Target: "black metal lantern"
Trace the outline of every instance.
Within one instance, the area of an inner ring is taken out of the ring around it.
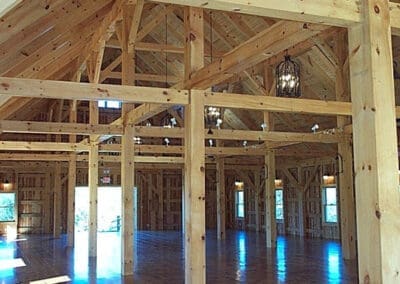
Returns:
[[[219,129],[222,123],[223,119],[223,109],[218,107],[211,106],[207,106],[204,111],[205,121],[207,128],[209,129],[208,134],[213,134],[212,130],[211,129],[215,127]]]
[[[276,68],[276,96],[281,97],[289,97],[296,98],[301,96],[300,88],[300,69],[299,65],[295,62],[291,60],[289,55],[286,55],[284,60]]]

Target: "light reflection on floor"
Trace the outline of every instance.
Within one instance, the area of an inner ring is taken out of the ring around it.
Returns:
[[[247,261],[246,260],[246,233],[242,231],[239,231],[237,235],[237,244],[238,250],[237,248],[238,256],[236,278],[237,281],[244,281],[246,278]]]
[[[96,263],[96,267],[92,267],[89,265],[88,250],[88,232],[77,232],[75,236],[76,246],[74,252],[74,280],[86,280],[92,273],[96,274],[96,278],[101,279],[101,278],[120,277],[121,267],[120,257],[121,253],[120,246],[120,234],[112,232],[107,233],[103,232],[98,234],[98,254]]]
[[[279,282],[285,282],[286,278],[286,241],[284,237],[280,236],[277,237],[276,252],[276,259],[277,273],[277,277]]]
[[[341,248],[339,244],[336,242],[329,242],[325,245],[324,249],[325,247],[324,256],[325,254],[326,263],[325,267],[327,267],[327,278],[330,284],[331,283],[340,283],[341,276],[340,269]]]
[[[0,261],[11,261],[16,258],[15,251],[15,243],[11,242],[7,242],[5,241],[0,244]],[[4,279],[6,278],[13,277],[14,275],[14,268],[12,267],[0,265],[0,279]]]
[[[159,279],[168,279],[170,283],[182,283],[184,278],[184,257],[181,232],[160,232],[138,231],[137,236],[137,256],[135,256],[135,276],[127,280],[120,275],[121,266],[120,261],[120,233],[98,233],[98,255],[96,259],[88,259],[88,234],[83,232],[77,233],[75,249],[66,248],[66,238],[54,239],[50,236],[29,236],[25,242],[7,242],[3,240],[0,244],[0,259],[13,259],[22,258],[28,266],[11,269],[0,270],[0,284],[21,282],[26,283],[32,280],[48,278],[66,274],[72,279],[71,283],[133,283],[164,283]],[[207,231],[207,283],[305,283],[304,279],[311,281],[306,283],[351,283],[357,282],[355,264],[348,265],[342,260],[340,243],[336,241],[313,240],[289,237],[278,237],[276,249],[265,248],[265,234],[258,234],[254,232],[236,231],[227,231],[227,239],[223,241],[217,241],[215,231]]]

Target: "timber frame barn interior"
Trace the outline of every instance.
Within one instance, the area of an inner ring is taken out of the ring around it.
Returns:
[[[114,184],[121,187],[121,275],[134,275],[134,235],[136,230],[184,230],[184,283],[206,283],[206,229],[215,229],[218,241],[223,242],[228,229],[256,231],[265,238],[265,246],[273,251],[278,234],[340,240],[343,259],[357,260],[359,283],[400,283],[400,202],[397,129],[396,116],[400,118],[400,90],[398,82],[400,75],[400,1],[368,0],[261,0],[253,1],[231,0],[158,0],[2,0],[0,6],[0,193],[16,193],[14,221],[0,223],[0,233],[9,233],[66,236],[66,246],[74,247],[76,185],[89,187],[88,222],[88,256],[95,257],[97,253],[98,209],[98,186]],[[284,58],[287,54],[300,66],[301,98],[276,96],[275,68]],[[337,221],[329,224],[321,191],[329,175],[337,187]],[[205,120],[205,109],[215,107],[223,112],[222,124],[208,129]],[[276,220],[276,181],[283,187],[283,220]],[[240,180],[244,185],[243,217],[238,219],[236,195]]]

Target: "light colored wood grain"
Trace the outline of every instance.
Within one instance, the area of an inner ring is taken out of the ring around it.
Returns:
[[[359,282],[370,283],[396,283],[400,281],[400,251],[392,249],[398,246],[398,237],[400,233],[400,201],[398,162],[398,155],[395,120],[395,106],[389,10],[389,1],[370,1],[362,1],[363,23],[349,29],[349,52],[352,110],[354,149],[354,162],[357,218],[358,258],[358,264]]]

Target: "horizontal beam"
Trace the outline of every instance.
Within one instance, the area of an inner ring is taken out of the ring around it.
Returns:
[[[167,79],[167,82],[172,83],[176,83],[180,81],[180,77],[168,75],[167,77],[164,75],[151,74],[135,73],[135,80],[142,81],[160,82],[164,83]],[[117,79],[121,79],[122,77],[122,72],[114,71],[110,72],[109,72],[105,75],[101,77],[103,81],[108,78]]]
[[[344,135],[337,133],[333,134],[317,133],[302,133],[288,132],[266,131],[235,130],[224,129],[212,129],[213,134],[208,134],[208,130],[205,130],[205,139],[230,140],[264,141],[275,142],[297,142],[336,143],[342,141],[346,138]],[[184,138],[184,128],[172,128],[156,127],[136,126],[135,131],[136,135],[142,137],[159,137],[180,138]]]
[[[266,150],[263,145],[258,145],[261,147],[206,147],[206,155],[243,155],[265,155]],[[148,154],[184,154],[184,147],[180,146],[152,145],[135,145],[135,153]],[[121,152],[121,144],[105,144],[103,145],[99,145],[99,152]]]
[[[7,133],[31,133],[54,134],[67,134],[88,135],[93,134],[118,136],[123,134],[123,129],[122,125],[101,124],[95,125],[86,124],[78,123],[68,123],[46,122],[22,121],[0,120],[0,132]]]
[[[170,53],[183,54],[184,52],[184,48],[182,47],[171,45],[157,43],[137,42],[134,47],[136,51],[140,51],[159,52],[166,52]],[[106,43],[106,47],[118,49],[122,49],[118,40],[112,38]]]
[[[51,142],[32,142],[10,141],[0,141],[0,150],[15,151],[63,151],[72,152],[79,151],[88,152],[90,147],[88,144],[78,143],[73,143]]]
[[[11,161],[68,161],[71,159],[70,158],[69,154],[49,154],[21,153],[0,153],[0,160]]]
[[[178,164],[182,164],[183,162],[183,158],[181,157],[168,157],[146,156],[135,156],[134,158],[134,162],[137,163],[153,163],[157,164],[160,163],[164,164],[167,163]],[[101,156],[100,154],[99,159],[99,161],[106,162],[121,162],[121,156],[111,156],[105,155]],[[77,161],[81,161],[88,162],[88,155],[78,155],[77,157]]]
[[[71,157],[67,154],[37,154],[5,153],[0,153],[0,160],[13,161],[69,161]],[[146,156],[135,156],[135,163],[183,163],[183,157],[168,157]],[[104,155],[99,157],[99,161],[110,162],[120,162],[120,156],[114,156]],[[78,155],[77,157],[77,161],[88,161],[88,154]]]
[[[292,98],[285,98],[269,96],[260,96],[224,93],[212,93],[204,91],[191,90],[197,94],[193,95],[205,95],[205,105],[220,107],[235,108],[239,108],[252,110],[269,111],[275,112],[296,113],[309,114],[330,115],[334,116],[336,115],[351,116],[351,102],[328,101]]]
[[[139,103],[149,103],[173,105],[185,105],[189,103],[189,92],[185,90],[180,90],[148,87],[126,86],[103,84],[82,83],[72,82],[43,80],[14,78],[0,77],[0,98],[3,96],[12,96],[42,98],[89,100],[87,101],[99,100],[117,100],[122,102]]]
[[[70,154],[50,154],[16,153],[0,153],[0,161],[12,161],[41,162],[62,161],[66,162],[70,160]],[[135,162],[140,163],[164,164],[171,163],[175,163],[179,164],[183,162],[182,157],[167,157],[145,156],[135,156]],[[256,164],[263,165],[263,159],[254,157],[252,158],[241,159],[235,158],[225,158],[225,163],[234,165],[245,164],[247,167],[251,164]],[[104,155],[99,155],[99,161],[103,162],[120,163],[122,157],[118,156]],[[86,154],[77,155],[77,162],[88,162],[88,155]],[[216,159],[212,157],[207,157],[206,162],[209,163],[215,163]]]
[[[257,0],[253,1],[233,0],[215,0],[211,1],[195,0],[155,0],[158,2],[197,7],[208,9],[213,9],[231,12],[236,12],[246,14],[275,18],[315,23],[346,27],[350,26],[361,21],[359,1],[353,0],[318,0],[304,1],[282,0]]]

